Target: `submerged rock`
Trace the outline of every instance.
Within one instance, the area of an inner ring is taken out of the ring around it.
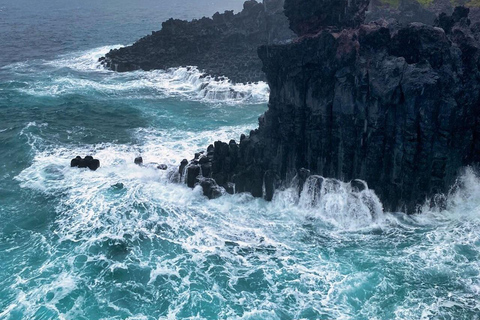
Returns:
[[[113,185],[111,185],[111,188],[116,191],[120,191],[125,189],[125,187],[123,183],[117,183]]]
[[[88,168],[93,171],[97,170],[100,166],[100,161],[90,156],[86,156],[86,157],[82,159],[79,155],[77,157],[71,160],[71,167],[86,168]]]
[[[469,25],[462,9],[456,9],[457,14],[464,17],[450,16],[453,26],[444,29],[415,22],[405,27],[393,27],[385,22],[373,23],[337,31],[339,26],[357,25],[357,21],[345,24],[338,20],[333,29],[326,28],[314,36],[304,37],[290,44],[265,46],[258,49],[271,90],[268,112],[259,118],[259,128],[240,138],[240,144],[217,142],[208,149],[208,161],[212,166],[208,176],[225,189],[234,182],[236,192],[250,192],[254,197],[272,198],[272,188],[298,181],[300,190],[310,175],[320,176],[348,181],[359,179],[366,181],[379,197],[387,210],[406,209],[411,212],[428,197],[449,191],[462,167],[480,162],[480,73],[479,28]],[[296,5],[310,17],[309,0],[286,0],[286,7]],[[301,11],[288,17],[295,23],[300,23]],[[365,187],[355,180],[351,187],[358,191]]]
[[[143,158],[141,157],[137,157],[134,159],[134,163],[138,165],[142,165],[143,163]]]

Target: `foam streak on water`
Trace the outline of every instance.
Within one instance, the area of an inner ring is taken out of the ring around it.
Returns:
[[[55,60],[41,62],[49,74],[53,71],[59,72],[60,76],[46,83],[43,77],[24,88],[19,89],[24,93],[35,96],[49,96],[68,95],[87,91],[99,94],[109,94],[126,96],[127,98],[140,90],[146,98],[154,99],[160,97],[173,97],[210,103],[225,103],[229,104],[250,103],[264,103],[268,100],[269,90],[268,85],[264,82],[245,84],[237,84],[230,82],[227,78],[217,80],[203,73],[193,66],[187,67],[173,68],[168,70],[140,71],[121,73],[114,72],[107,70],[97,61],[111,49],[122,47],[119,45],[111,47],[102,47],[83,52],[65,55]],[[30,72],[38,72],[29,64],[17,63],[2,68],[6,70],[10,69],[19,73]],[[96,77],[85,76],[92,72],[96,72]],[[72,76],[71,70],[79,72],[78,76]],[[62,74],[61,71],[67,71]]]
[[[17,82],[3,88],[8,96],[19,94],[23,107],[6,131],[0,132],[0,140],[16,151],[18,167],[9,162],[1,162],[9,184],[0,184],[0,192],[15,204],[0,208],[4,225],[0,230],[0,318],[13,319],[422,319],[478,319],[480,310],[480,179],[473,169],[467,169],[442,207],[424,207],[421,215],[384,212],[373,190],[352,184],[314,176],[306,182],[301,193],[295,186],[277,191],[271,203],[246,194],[228,195],[208,201],[197,186],[194,190],[168,181],[169,171],[177,170],[178,163],[218,139],[228,141],[255,127],[258,109],[245,103],[243,98],[202,98],[198,85],[206,79],[194,76],[195,69],[119,74],[98,69],[93,61],[99,54],[90,51],[28,66],[39,71],[32,74],[18,66],[5,71],[22,78],[22,86]],[[101,168],[95,172],[68,166],[71,157],[88,154],[101,160]],[[141,153],[146,166],[136,166],[132,160]],[[156,163],[168,164],[168,171],[156,170]],[[226,82],[226,88],[238,88]],[[203,114],[216,115],[206,119]]]

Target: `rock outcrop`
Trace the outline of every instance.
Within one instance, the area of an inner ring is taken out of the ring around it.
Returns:
[[[234,192],[250,192],[253,196],[271,199],[275,189],[295,183],[301,191],[304,182],[311,174],[347,181],[362,179],[377,193],[387,210],[406,209],[410,212],[427,198],[449,190],[462,167],[480,162],[480,53],[477,39],[479,28],[469,25],[468,11],[458,7],[452,16],[443,16],[438,21],[445,29],[416,23],[400,28],[382,23],[373,23],[339,30],[339,27],[357,26],[361,20],[345,23],[336,6],[332,10],[334,28],[323,28],[329,12],[321,13],[318,20],[310,18],[312,11],[309,0],[286,0],[285,8],[298,8],[289,18],[293,27],[302,37],[290,44],[262,46],[259,52],[271,91],[268,111],[259,118],[259,128],[240,138],[240,142],[216,142],[208,148],[207,153],[189,163],[183,162],[190,188],[205,178],[213,179],[220,186],[231,189],[234,183]],[[311,28],[300,23],[305,11],[306,23],[313,22]],[[323,30],[313,35],[305,35],[318,27]],[[363,12],[358,12],[347,17],[361,17]]]
[[[196,66],[205,73],[218,77],[227,77],[234,82],[255,82],[265,80],[265,75],[262,71],[262,64],[257,54],[257,48],[268,43],[284,42],[293,37],[293,33],[288,28],[288,22],[283,14],[282,5],[284,0],[267,0],[264,5],[253,0],[247,0],[242,11],[235,15],[232,10],[221,14],[217,12],[213,17],[190,21],[171,19],[162,24],[162,29],[151,34],[141,39],[131,46],[113,50],[100,60],[106,67],[119,72],[138,70],[166,69],[174,67],[187,66]]]
[[[432,26],[437,15],[444,13],[451,15],[455,7],[460,5],[464,5],[470,9],[470,19],[475,22],[480,22],[480,3],[475,0],[431,0],[427,1],[421,0],[371,0],[369,9],[367,13],[367,21],[374,21],[379,19],[394,20],[401,24],[406,24],[414,22],[421,22]]]
[[[71,160],[71,167],[85,168],[89,168],[90,170],[95,171],[100,167],[100,161],[97,159],[95,159],[91,156],[87,156],[84,158],[79,157],[81,156],[77,156],[77,157]]]

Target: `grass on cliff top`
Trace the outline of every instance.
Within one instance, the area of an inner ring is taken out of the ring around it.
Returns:
[[[398,7],[400,4],[400,0],[379,0],[380,3],[384,5],[388,5],[394,7]],[[413,0],[418,2],[424,6],[428,6],[434,2],[434,0]],[[453,1],[455,0],[451,0]]]
[[[450,0],[452,6],[465,5],[468,7],[480,7],[480,0]],[[397,7],[401,4],[400,3],[401,0],[379,0],[380,3],[384,5],[388,5],[390,6]],[[438,1],[439,0],[414,0],[412,1],[416,1],[425,7],[428,7],[434,3]]]

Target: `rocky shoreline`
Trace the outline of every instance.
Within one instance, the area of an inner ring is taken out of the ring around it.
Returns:
[[[458,7],[452,15],[441,14],[434,27],[417,22],[404,27],[384,22],[362,24],[368,0],[349,1],[350,7],[342,9],[333,4],[331,17],[321,8],[327,8],[334,2],[330,0],[317,1],[318,13],[309,6],[309,0],[286,0],[285,7],[292,28],[299,37],[291,44],[261,46],[259,53],[271,91],[268,111],[259,118],[259,128],[240,138],[240,142],[217,142],[190,162],[184,160],[178,173],[191,188],[200,183],[207,197],[214,198],[220,195],[222,187],[231,193],[249,192],[254,196],[271,200],[276,189],[297,184],[300,193],[307,178],[314,176],[318,184],[323,184],[323,177],[349,181],[362,178],[376,192],[387,210],[403,209],[412,212],[427,199],[448,191],[463,167],[480,163],[480,75],[479,24],[470,24],[468,8]]]
[[[283,0],[267,0],[264,4],[249,0],[244,3],[244,9],[235,15],[232,10],[221,14],[217,12],[212,18],[204,18],[188,22],[176,19],[170,19],[162,24],[162,29],[151,34],[141,39],[131,46],[113,50],[100,59],[101,63],[106,67],[115,71],[122,72],[137,70],[169,69],[175,67],[195,66],[204,73],[216,77],[226,77],[236,83],[243,83],[265,81],[265,75],[262,71],[262,63],[257,54],[257,47],[270,43],[286,42],[294,36],[288,27],[288,22],[283,13]]]

